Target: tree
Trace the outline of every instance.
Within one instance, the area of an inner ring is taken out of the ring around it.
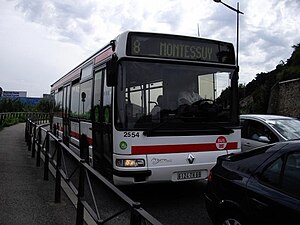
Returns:
[[[52,112],[55,102],[53,98],[43,98],[36,107],[37,111],[42,112],[48,113]]]
[[[24,111],[24,106],[21,102],[20,100],[16,99],[6,98],[2,97],[1,99],[0,97],[0,112],[20,112]]]
[[[291,56],[285,64],[283,60],[281,60],[275,69],[267,73],[260,73],[256,75],[255,79],[254,79],[246,85],[244,92],[239,92],[241,98],[240,100],[251,97],[255,101],[246,101],[252,105],[247,106],[243,105],[243,108],[247,109],[251,109],[251,111],[243,113],[267,113],[267,108],[269,101],[271,90],[273,86],[280,82],[293,79],[300,78],[300,44],[298,44],[293,46],[294,50]]]

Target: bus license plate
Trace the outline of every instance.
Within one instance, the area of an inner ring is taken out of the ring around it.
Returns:
[[[201,171],[187,171],[185,172],[178,172],[177,175],[177,180],[184,180],[193,179],[197,179],[202,177],[201,174],[202,174]]]

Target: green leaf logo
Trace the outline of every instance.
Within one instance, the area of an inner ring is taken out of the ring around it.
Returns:
[[[125,141],[121,141],[119,145],[119,147],[123,150],[125,150],[127,147],[127,143]]]

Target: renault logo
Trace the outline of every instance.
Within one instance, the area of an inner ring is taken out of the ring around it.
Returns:
[[[188,155],[187,159],[190,164],[193,164],[195,158],[192,154],[188,154]]]

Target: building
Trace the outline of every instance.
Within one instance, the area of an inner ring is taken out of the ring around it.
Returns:
[[[1,98],[2,97],[7,97],[11,98],[20,97],[27,97],[27,92],[25,91],[3,91],[2,94]]]
[[[27,91],[3,91],[3,90],[0,86],[0,98],[3,99],[11,99],[19,101],[24,104],[26,104],[34,106],[38,104],[41,100],[43,98],[27,97]]]

